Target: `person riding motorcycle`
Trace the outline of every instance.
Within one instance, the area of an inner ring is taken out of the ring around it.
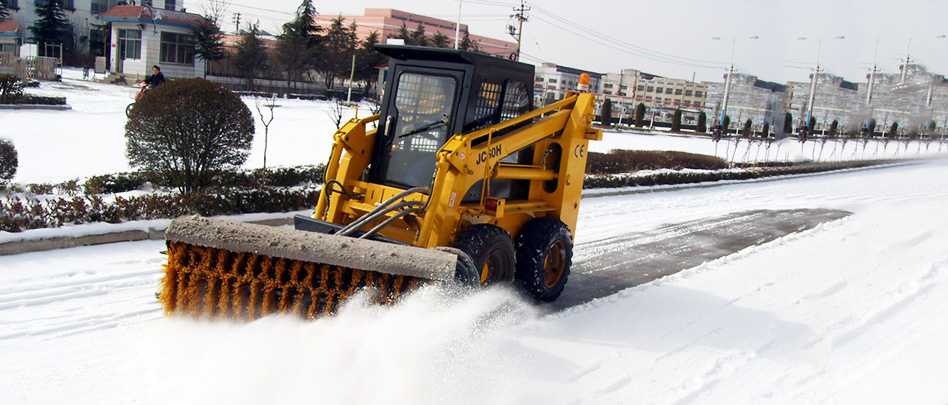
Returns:
[[[135,101],[126,107],[126,115],[130,116],[135,104],[140,100],[148,90],[158,86],[165,82],[165,78],[161,71],[159,66],[155,65],[152,68],[153,75],[147,77],[140,84],[141,89],[135,97]]]
[[[165,82],[165,78],[158,65],[154,65],[152,68],[153,75],[146,78],[142,83],[150,87],[157,87]]]

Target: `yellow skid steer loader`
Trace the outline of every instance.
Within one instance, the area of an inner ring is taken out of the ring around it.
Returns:
[[[595,96],[581,92],[569,93],[563,100],[533,110],[534,69],[532,65],[465,51],[385,45],[376,48],[390,58],[380,114],[350,121],[336,132],[319,200],[312,217],[297,216],[293,230],[193,217],[176,218],[166,231],[168,261],[159,298],[167,313],[250,320],[272,313],[291,313],[308,318],[331,314],[352,294],[367,288],[374,292],[378,302],[389,303],[425,282],[453,282],[468,284],[514,283],[538,301],[554,301],[563,290],[570,270],[573,240],[583,182],[588,141],[601,139],[601,131],[592,127]],[[584,74],[579,86],[588,85],[589,76]]]

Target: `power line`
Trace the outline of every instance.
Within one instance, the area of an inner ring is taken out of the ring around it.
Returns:
[[[641,57],[667,63],[684,66],[704,68],[724,68],[725,64],[718,62],[701,60],[673,55],[653,50],[626,42],[620,39],[595,31],[556,14],[534,4],[530,3],[536,11],[547,16],[556,21],[556,23],[551,22],[538,17],[538,19],[557,28],[581,37],[609,47],[615,49]],[[567,29],[563,26],[568,26],[581,32],[581,34]],[[607,45],[601,41],[608,41]]]
[[[289,12],[271,9],[257,7],[240,4],[231,2],[230,5],[235,6],[242,8],[254,10],[261,11],[269,12],[278,14],[291,16],[295,16],[295,12]]]
[[[718,65],[708,65],[676,60],[666,57],[653,55],[627,47],[622,46],[607,37],[604,39],[595,37],[600,35],[577,32],[534,15],[537,20],[545,23],[574,35],[609,48],[635,56],[675,65],[699,68],[717,69],[726,67],[722,64]]]
[[[518,5],[514,3],[509,3],[496,1],[484,0],[464,0],[465,3],[485,5],[503,7],[514,7]]]

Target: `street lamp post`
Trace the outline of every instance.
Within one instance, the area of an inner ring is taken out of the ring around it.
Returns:
[[[735,46],[738,40],[755,40],[759,38],[757,35],[744,38],[731,38],[732,43],[729,62],[728,65],[728,71],[726,79],[721,114],[719,122],[723,125],[727,111],[727,107],[729,99],[730,87],[731,80],[734,69],[733,59]],[[722,40],[718,37],[712,37],[711,40]],[[727,128],[723,128],[726,134]]]
[[[873,88],[874,86],[875,75],[877,71],[877,66],[876,62],[877,54],[879,39],[875,39],[875,45],[872,66],[872,68],[869,79],[867,95],[866,104],[867,106],[871,106]],[[868,120],[867,123],[868,126]]]
[[[815,94],[818,77],[820,70],[820,66],[819,61],[821,49],[821,44],[824,38],[818,38],[818,47],[815,64],[815,71],[811,83],[810,93],[807,105],[807,113],[805,125],[809,125],[813,109],[813,104],[815,100]],[[840,40],[845,38],[843,35],[828,39],[835,39]],[[803,37],[799,37],[798,40],[806,40],[809,38]],[[811,132],[814,129],[810,128]]]

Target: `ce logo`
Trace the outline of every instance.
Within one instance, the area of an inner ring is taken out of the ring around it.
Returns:
[[[574,156],[577,157],[584,157],[585,149],[586,145],[577,145],[574,149]]]

